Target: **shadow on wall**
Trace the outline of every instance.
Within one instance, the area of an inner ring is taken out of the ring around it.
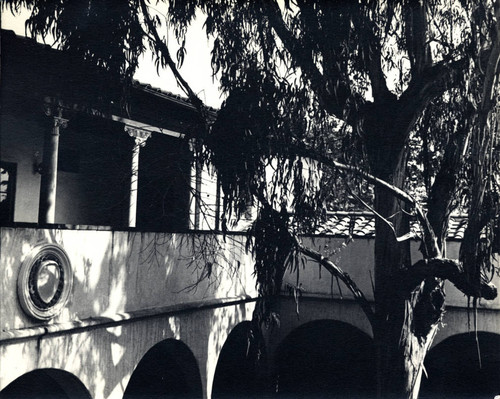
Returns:
[[[278,397],[289,398],[303,397],[308,398],[370,398],[375,397],[375,352],[372,339],[360,330],[346,323],[330,320],[320,320],[307,323],[292,331],[283,341],[277,350],[276,363],[276,384]]]
[[[0,394],[0,399],[23,399],[27,398],[34,399],[91,399],[90,394],[80,380],[72,374],[62,370],[50,369],[40,369],[25,374],[15,380],[4,389]]]
[[[127,357],[123,355],[127,349],[123,344],[123,339],[116,334],[116,329],[98,329],[95,333],[85,332],[78,334],[61,334],[39,337],[37,341],[28,340],[19,345],[9,347],[1,361],[3,366],[15,362],[19,367],[2,367],[2,378],[9,383],[0,394],[1,398],[90,398],[87,388],[91,392],[101,391],[104,396],[114,391],[118,383],[111,378],[106,378],[106,373],[110,368],[122,370],[128,367]],[[102,312],[111,307],[111,295],[103,295],[99,282],[106,287],[126,287],[131,284],[126,273],[110,275],[112,262],[124,264],[130,261],[130,252],[106,239],[100,234],[70,230],[2,228],[2,286],[6,307],[2,309],[2,324],[6,330],[45,325],[43,321],[32,319],[21,310],[17,297],[17,278],[22,261],[33,248],[36,242],[56,243],[62,246],[70,255],[75,275],[73,281],[73,295],[61,314],[54,318],[55,323],[68,321],[79,317],[86,318],[93,314]],[[129,299],[128,295],[119,295],[123,292],[134,292],[124,289],[115,295],[120,301],[121,308],[111,310],[116,312],[125,309]],[[22,369],[26,373],[18,377]],[[112,233],[101,232],[106,236]]]
[[[17,299],[16,277],[23,260],[38,242],[57,243],[63,247],[70,257],[74,273],[72,296],[61,314],[53,319],[54,324],[100,316],[107,318],[123,313],[200,301],[249,296],[245,289],[249,278],[244,267],[239,268],[239,247],[232,243],[221,247],[226,258],[220,265],[214,265],[211,276],[206,276],[188,262],[188,257],[203,247],[200,260],[211,250],[212,241],[205,242],[204,236],[191,240],[191,236],[159,233],[146,233],[22,228],[2,228],[1,279],[0,285],[5,296],[6,309],[2,308],[3,329],[10,330],[45,325],[44,322],[31,319],[22,310]],[[207,375],[213,375],[219,353],[232,327],[250,315],[254,304],[244,302],[234,306],[210,308],[193,312],[181,312],[176,316],[145,318],[140,323],[114,324],[106,328],[94,328],[71,334],[48,334],[37,340],[26,340],[20,345],[12,346],[2,354],[2,365],[18,361],[20,368],[3,368],[1,378],[4,387],[20,376],[37,368],[64,370],[78,377],[94,398],[121,395],[133,368],[150,348],[168,338],[182,339],[199,359],[203,385]],[[183,356],[184,352],[175,348],[167,351],[170,357],[181,363],[189,356]],[[173,392],[182,393],[181,377],[163,377],[179,383]],[[189,392],[198,396],[201,388]],[[199,375],[198,367],[194,361],[193,369]],[[33,396],[28,391],[22,398]],[[152,353],[146,357],[156,359]],[[151,361],[143,360],[142,366]]]
[[[202,398],[202,388],[200,375],[196,359],[188,347],[180,341],[172,339],[168,339],[153,346],[144,356],[134,371],[128,384],[124,394],[124,399],[151,398]]]
[[[423,377],[420,398],[422,399],[455,398],[493,399],[496,395],[500,395],[500,334],[478,332],[476,341],[475,332],[451,336],[430,350],[425,362],[428,378]],[[477,352],[479,344],[480,358]]]

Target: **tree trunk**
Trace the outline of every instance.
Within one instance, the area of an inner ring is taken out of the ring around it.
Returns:
[[[378,396],[387,397],[404,393],[404,373],[403,352],[399,345],[402,328],[405,318],[405,299],[401,294],[397,279],[402,268],[409,264],[409,250],[406,244],[401,244],[396,241],[393,232],[384,221],[377,219],[376,224],[375,247],[375,295],[377,324],[374,330],[374,335],[377,357],[377,374]],[[379,214],[393,222],[397,233],[401,232],[403,219],[400,214],[391,218],[397,211],[398,204],[392,195],[383,189],[375,188],[375,209]]]
[[[398,242],[393,231],[384,221],[377,217],[375,240],[375,301],[376,323],[374,327],[374,335],[377,357],[377,395],[382,398],[417,398],[419,390],[424,358],[433,340],[442,312],[444,297],[440,280],[430,279],[424,282],[412,292],[401,283],[405,271],[411,266],[410,241]],[[406,159],[406,145],[400,141],[392,139],[386,129],[385,142],[380,143],[380,134],[377,139],[378,143],[368,150],[368,154],[373,173],[382,179],[398,187],[403,187],[405,177]],[[392,223],[398,237],[409,231],[409,221],[403,204],[384,188],[375,187],[375,210]]]

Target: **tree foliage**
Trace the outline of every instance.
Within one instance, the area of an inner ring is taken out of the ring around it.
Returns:
[[[500,4],[499,0],[369,0],[347,1],[306,0],[206,0],[151,2],[144,0],[92,1],[7,0],[4,4],[12,9],[25,5],[33,10],[26,27],[34,36],[52,34],[61,48],[74,52],[123,78],[126,87],[131,81],[140,54],[151,48],[158,68],[169,67],[190,100],[200,110],[199,155],[217,168],[229,209],[236,209],[237,217],[250,204],[259,204],[261,214],[254,227],[257,274],[261,295],[277,294],[285,268],[297,252],[312,257],[338,278],[344,275],[319,255],[301,246],[299,233],[310,231],[323,219],[327,211],[354,203],[373,212],[377,216],[375,253],[376,303],[372,310],[351,279],[343,279],[363,307],[372,324],[380,358],[379,391],[402,390],[415,397],[422,368],[422,362],[443,313],[444,294],[441,282],[447,278],[470,297],[494,299],[497,290],[489,283],[495,270],[491,260],[500,247],[500,142],[498,125]],[[208,118],[204,106],[177,69],[184,62],[186,32],[195,18],[204,18],[207,35],[213,39],[211,65],[226,99],[214,122]],[[458,261],[446,259],[445,240],[451,213],[467,214],[468,224]],[[421,224],[423,261],[412,264],[409,254],[409,221],[413,217]],[[395,368],[403,370],[407,381],[402,389],[394,385],[388,372],[401,356],[407,360]],[[173,57],[165,31],[168,26],[180,46]],[[156,11],[161,4],[165,13]]]

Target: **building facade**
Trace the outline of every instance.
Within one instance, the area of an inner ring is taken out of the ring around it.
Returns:
[[[300,275],[286,275],[280,304],[281,324],[256,336],[251,317],[258,299],[251,256],[246,250],[246,235],[236,232],[223,237],[205,230],[218,228],[220,200],[215,177],[194,163],[187,138],[196,128],[196,110],[185,100],[137,83],[129,88],[126,106],[122,101],[122,85],[71,56],[2,30],[2,69],[0,137],[0,233],[1,237],[0,258],[1,329],[0,342],[0,395],[6,398],[54,396],[68,398],[196,397],[207,398],[282,395],[333,393],[340,397],[359,397],[373,394],[374,380],[372,333],[369,323],[349,293],[309,261]],[[452,287],[447,287],[449,308],[428,359],[429,381],[424,383],[423,395],[457,389],[459,393],[481,390],[485,397],[498,389],[500,362],[500,300],[480,304],[477,320],[477,335],[469,332],[467,299]],[[373,265],[373,220],[365,215],[335,215],[316,237],[303,237],[311,246],[330,254],[357,282],[369,300],[373,300],[370,276]],[[449,256],[457,255],[461,225],[457,225],[448,247]],[[300,283],[303,289],[299,304],[286,291]],[[355,239],[342,251],[333,250],[342,247],[347,233]],[[482,349],[480,370],[478,366],[476,336]],[[412,255],[419,257],[415,241]],[[460,384],[448,384],[459,376]]]

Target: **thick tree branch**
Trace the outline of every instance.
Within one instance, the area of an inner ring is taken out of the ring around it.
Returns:
[[[403,190],[354,166],[346,165],[332,159],[326,155],[317,153],[316,151],[302,147],[295,146],[296,155],[306,157],[315,160],[326,166],[338,171],[350,172],[363,178],[368,182],[372,184],[385,189],[392,193],[396,198],[405,202],[414,208],[416,217],[420,223],[422,229],[423,241],[426,249],[425,256],[429,258],[437,257],[441,256],[441,252],[439,248],[435,234],[423,210],[414,198]]]
[[[470,284],[464,271],[460,263],[454,260],[448,259],[433,258],[418,261],[409,269],[403,272],[404,274],[403,280],[410,289],[417,287],[422,281],[430,277],[434,277],[448,280],[456,286],[460,291],[469,296],[476,296],[478,293],[476,287]],[[480,285],[479,296],[487,300],[494,300],[497,296],[497,289],[493,284],[482,281]]]
[[[413,79],[407,89],[402,95],[398,101],[399,105],[398,110],[398,120],[408,121],[405,124],[408,128],[405,134],[409,133],[417,118],[432,100],[441,95],[447,90],[457,84],[463,76],[463,71],[467,63],[467,59],[463,58],[452,62],[442,61],[422,71],[421,76],[417,79]]]
[[[464,148],[468,134],[469,123],[464,126],[461,130],[455,133],[455,137],[450,138],[445,148],[443,158],[430,190],[428,201],[428,211],[427,216],[437,238],[439,246],[442,247],[446,236],[448,223],[457,186],[457,180],[458,172],[463,161],[463,157]]]
[[[370,304],[362,292],[348,274],[327,258],[323,256],[319,253],[309,248],[308,248],[297,242],[296,244],[299,251],[317,262],[334,276],[339,278],[353,294],[355,299],[361,307],[369,320],[373,328],[376,328],[376,316]]]
[[[404,13],[406,22],[405,27],[405,33],[409,58],[412,72],[412,78],[417,80],[421,79],[424,71],[431,65],[432,59],[426,33],[428,28],[428,22],[425,7],[425,3],[418,0],[411,0],[404,6]]]
[[[310,81],[313,88],[318,96],[319,101],[326,110],[336,116],[340,119],[344,119],[344,107],[347,100],[351,95],[350,88],[346,85],[341,83],[341,76],[330,76],[327,80],[316,66],[312,57],[312,51],[305,48],[293,35],[288,28],[283,20],[279,6],[275,1],[264,1],[262,4],[263,9],[267,15],[270,25],[280,39],[291,55],[293,59]],[[330,82],[336,82],[335,87],[331,87]]]
[[[154,42],[162,56],[165,62],[171,70],[179,86],[186,94],[189,100],[197,109],[207,130],[210,119],[207,114],[207,109],[202,100],[195,93],[187,82],[182,76],[178,70],[170,54],[168,47],[160,37],[155,25],[149,14],[148,7],[145,0],[140,0],[141,10],[150,34],[153,35]]]
[[[371,29],[369,32],[370,39],[363,41],[362,51],[364,52],[364,58],[367,65],[368,73],[370,78],[372,90],[372,94],[375,102],[382,101],[384,102],[390,100],[394,101],[397,97],[391,93],[387,86],[386,80],[382,68],[382,62],[381,47],[374,33]]]
[[[431,101],[441,95],[447,90],[456,86],[462,80],[464,76],[463,72],[467,66],[469,61],[469,57],[464,57],[459,59],[451,61],[446,59],[431,66],[426,66],[422,71],[418,79],[412,79],[407,89],[402,95],[398,101],[399,106],[397,112],[399,120],[410,121],[406,124],[408,127],[406,134],[412,129],[417,118]],[[480,60],[490,60],[492,48],[481,51],[479,55]]]

